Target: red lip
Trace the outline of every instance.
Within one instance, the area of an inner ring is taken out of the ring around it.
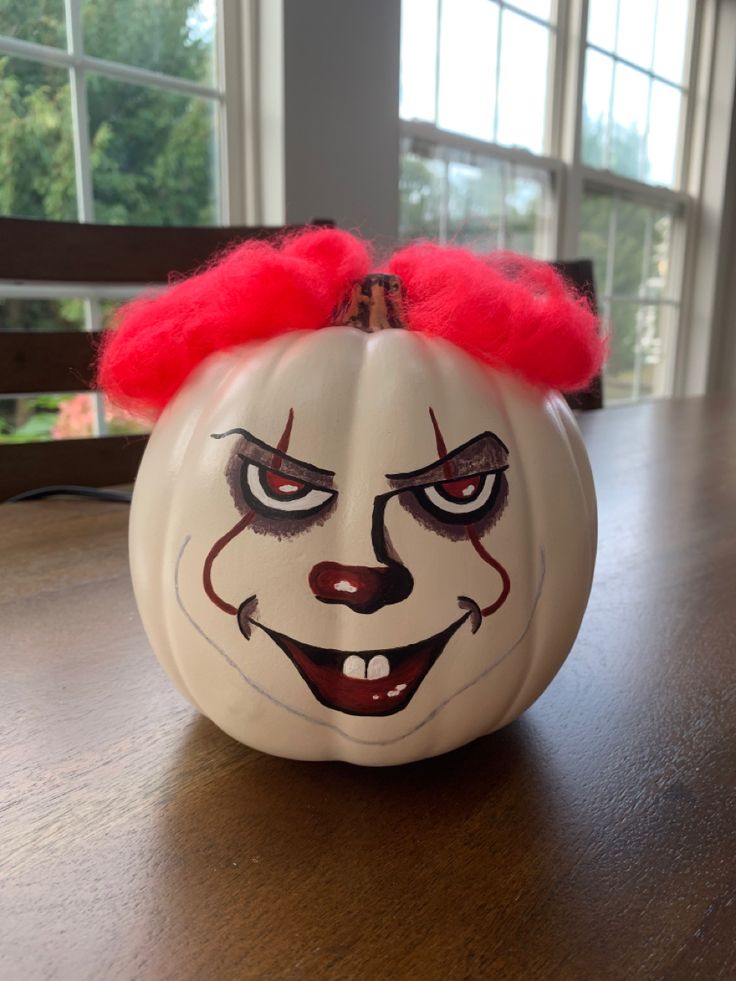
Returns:
[[[438,634],[417,643],[398,648],[378,650],[342,651],[321,648],[299,642],[275,631],[254,620],[250,622],[262,629],[290,659],[316,698],[325,706],[348,714],[360,716],[386,716],[394,714],[406,707],[450,639],[471,614],[467,613]],[[373,657],[386,657],[390,671],[383,679],[352,678],[343,672],[343,667],[348,658],[357,657],[365,661],[365,670]]]

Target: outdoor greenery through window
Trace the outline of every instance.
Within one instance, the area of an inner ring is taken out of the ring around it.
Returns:
[[[561,242],[577,241],[577,255],[593,258],[599,308],[610,337],[611,354],[603,381],[607,403],[671,393],[681,297],[678,259],[683,253],[685,195],[681,192],[691,63],[694,7],[689,0],[592,0],[573,6],[565,0],[402,0],[400,233],[404,240],[426,236],[484,251],[507,247],[548,260],[559,256]],[[569,61],[578,24],[571,22],[572,12],[581,8],[588,27],[577,54],[582,64],[580,91],[568,93],[569,81],[555,66],[564,53]],[[576,153],[563,150],[562,128],[574,126]]]
[[[402,239],[429,238],[465,246],[480,251],[509,249],[534,255],[545,255],[549,252],[552,227],[550,183],[545,171],[476,154],[405,139],[402,148],[400,178],[401,220],[400,234]]]
[[[224,96],[218,84],[215,45],[217,0],[0,0],[0,214],[13,217],[142,225],[214,225],[221,220],[218,137]],[[84,436],[137,430],[132,421],[117,414],[97,394],[40,395],[0,399],[0,442]],[[26,288],[0,283],[0,330],[100,330],[113,309],[127,297],[119,290],[89,290],[74,296],[53,295],[51,287]]]

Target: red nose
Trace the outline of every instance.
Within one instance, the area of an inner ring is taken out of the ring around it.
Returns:
[[[387,566],[368,567],[344,565],[332,562],[321,562],[314,566],[309,575],[309,584],[316,598],[323,603],[339,603],[349,607],[356,612],[366,614],[375,612],[384,606],[400,602],[410,594],[413,588],[413,579],[407,568],[397,563]]]

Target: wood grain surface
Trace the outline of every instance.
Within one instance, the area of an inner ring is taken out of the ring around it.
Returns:
[[[606,410],[582,418],[600,497],[601,545],[591,604],[573,652],[551,687],[520,721],[443,758],[388,770],[282,761],[239,746],[202,718],[171,688],[150,652],[135,609],[127,571],[125,506],[55,499],[0,507],[1,783],[2,787],[0,975],[4,981],[43,979],[575,979],[734,979],[736,963],[736,400],[711,398]]]

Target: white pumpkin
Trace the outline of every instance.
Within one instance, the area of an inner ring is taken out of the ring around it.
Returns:
[[[371,765],[399,764],[448,751],[512,721],[547,687],[574,643],[590,590],[596,546],[596,505],[589,465],[576,424],[563,399],[484,365],[447,341],[399,329],[369,333],[347,325],[296,333],[210,355],[168,405],[153,432],[135,485],[129,549],[136,599],[153,648],[176,686],[199,710],[238,741],[272,754],[306,760],[336,759]]]

